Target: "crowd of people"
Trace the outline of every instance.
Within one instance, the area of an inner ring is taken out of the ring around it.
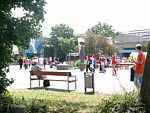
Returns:
[[[91,55],[87,55],[86,58],[86,63],[85,61],[86,67],[86,72],[91,71],[91,72],[95,72],[96,67],[98,66],[98,69],[99,73],[105,73],[106,71],[105,67],[110,66],[112,69],[112,75],[115,76],[117,75],[117,71],[118,71],[116,64],[121,62],[121,60],[116,60],[116,54],[115,52],[111,58],[109,57],[106,58],[104,55],[100,55],[98,60],[96,60],[95,54]],[[142,51],[142,47],[139,43],[136,47],[137,52],[139,53],[136,60],[134,59],[131,60],[131,63],[135,63],[135,64],[131,69],[131,81],[135,81],[135,83],[137,87],[141,87],[142,79],[144,71],[145,60],[145,56]],[[32,65],[33,65],[33,68],[31,68],[31,70],[34,70],[34,68],[37,68],[37,64],[38,65],[42,67],[43,65],[44,67],[43,69],[45,69],[45,65],[48,63],[49,63],[50,67],[55,66],[58,64],[59,64],[59,58],[55,57],[47,62],[47,60],[46,59],[41,57],[37,58],[33,57],[32,59],[28,59],[28,57],[24,58],[20,57],[19,62],[20,68],[21,70],[24,65],[25,70]],[[43,68],[38,68],[40,70]],[[36,65],[35,64],[36,61]]]
[[[120,62],[124,63],[124,60],[120,59],[116,60],[116,55],[118,54],[114,53],[112,57],[113,58],[105,58],[104,55],[100,55],[99,58],[98,62],[97,63],[95,58],[95,54],[92,55],[94,56],[91,56],[87,55],[86,58],[86,72],[88,72],[88,70],[92,72],[95,72],[96,63],[99,65],[99,73],[105,73],[106,71],[105,67],[109,65],[111,65],[112,69],[112,74],[113,76],[117,75],[117,71],[118,71],[116,64],[117,63],[122,63]],[[142,83],[143,74],[144,72],[145,60],[145,56],[143,52],[142,53],[142,48],[141,44],[137,44],[136,47],[136,49],[138,53],[137,59],[131,59],[131,61],[129,62],[134,63],[134,65],[131,69],[131,77],[130,75],[131,81],[134,81],[136,86],[140,88]]]
[[[18,62],[20,66],[20,70],[24,67],[25,70],[29,68],[32,64],[33,66],[35,61],[37,64],[38,65],[41,67],[45,67],[43,68],[46,69],[45,66],[47,64],[49,64],[51,69],[52,66],[57,66],[55,65],[59,64],[59,58],[55,57],[53,59],[49,59],[49,60],[45,58],[41,57],[39,57],[35,56],[31,58],[25,57],[20,57]]]
[[[24,66],[25,70],[29,68],[30,66],[34,64],[34,62],[37,62],[38,65],[43,66],[44,66],[45,69],[45,66],[47,63],[46,59],[41,57],[37,58],[39,57],[28,58],[28,57],[25,58],[26,57],[21,58],[23,57],[20,57],[18,62],[19,62],[20,67],[20,71]]]
[[[98,61],[96,61],[95,54],[92,55],[94,56],[87,55],[86,58],[86,72],[88,72],[88,70],[92,72],[95,72],[95,69],[98,64],[98,66],[99,73],[105,73],[106,71],[106,69],[104,69],[108,66],[111,66],[112,64],[113,70],[112,74],[115,75],[116,74],[116,68],[117,70],[116,63],[116,52],[112,58],[107,57],[107,59],[104,55],[100,55]],[[115,74],[114,73],[115,71]]]

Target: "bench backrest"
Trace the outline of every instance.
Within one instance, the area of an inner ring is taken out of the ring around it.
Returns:
[[[47,71],[30,71],[30,74],[33,75],[47,75],[60,76],[72,76],[71,72],[61,72]]]

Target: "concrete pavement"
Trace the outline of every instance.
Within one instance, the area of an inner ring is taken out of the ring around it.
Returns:
[[[121,93],[125,91],[129,92],[135,90],[136,90],[136,88],[133,82],[130,81],[130,70],[128,69],[121,70],[119,69],[117,73],[117,76],[112,76],[112,70],[111,68],[107,68],[106,71],[106,73],[99,73],[97,69],[95,73],[94,74],[94,80],[95,88],[95,92],[97,92],[105,94],[110,94]],[[15,80],[13,84],[12,85],[7,88],[9,89],[20,89],[29,88],[30,86],[30,76],[29,71],[31,70],[30,68],[27,70],[23,69],[21,70],[19,69],[19,65],[13,65],[11,66],[10,67],[10,73],[6,74],[9,75],[6,77],[11,78],[12,78]],[[77,83],[77,92],[84,92],[85,87],[84,86],[84,72],[82,72],[79,70],[68,70],[66,71],[71,71],[73,75],[76,75],[78,80]],[[50,82],[51,86],[47,88],[62,89],[67,90],[67,83],[65,82],[52,81]],[[38,87],[38,81],[32,81],[32,87]],[[74,83],[70,83],[70,89],[73,90],[74,90]],[[57,70],[55,69],[50,69],[48,65],[46,66],[46,70]],[[41,80],[41,82],[41,87],[43,84]],[[55,79],[57,79],[56,76]]]

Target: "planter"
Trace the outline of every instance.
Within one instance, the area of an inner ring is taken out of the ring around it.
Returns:
[[[57,69],[58,70],[69,70],[69,64],[58,64],[56,65]]]

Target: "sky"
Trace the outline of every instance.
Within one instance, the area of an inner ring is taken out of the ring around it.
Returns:
[[[60,23],[66,24],[70,27],[74,29],[75,34],[80,34],[85,33],[88,29],[97,24],[98,24],[98,21],[102,23],[106,23],[111,26],[113,26],[112,28],[120,32],[135,30],[148,29],[150,29],[150,4],[150,0],[46,0],[47,4],[44,8],[47,13],[45,15],[45,21],[42,25],[43,36],[45,36],[49,37],[49,35],[51,31],[51,27],[53,27],[57,24],[62,24]]]

